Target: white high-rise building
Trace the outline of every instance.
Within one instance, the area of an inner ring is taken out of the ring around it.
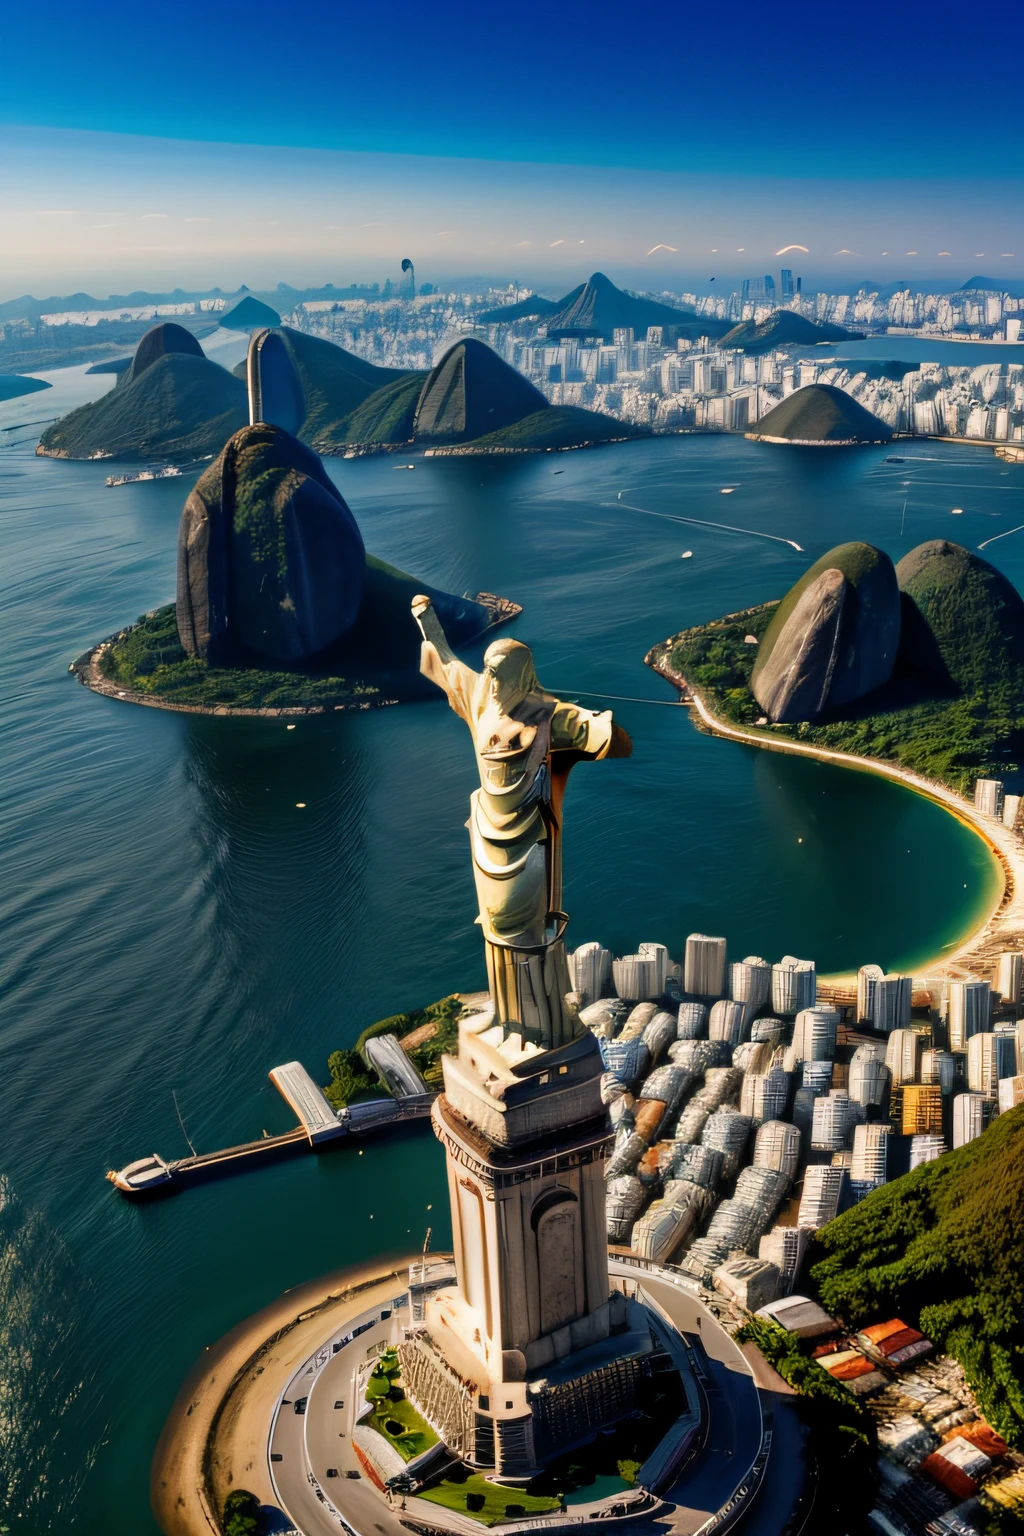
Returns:
[[[897,1029],[907,1028],[910,1024],[913,986],[913,978],[908,975],[893,975],[884,975],[877,984],[874,1003],[874,1029],[887,1034]]]
[[[795,1180],[799,1170],[801,1155],[801,1136],[797,1126],[778,1120],[766,1120],[757,1131],[753,1156],[753,1165],[772,1168]]]
[[[960,1148],[981,1135],[985,1128],[986,1099],[980,1094],[968,1092],[954,1096],[953,1102],[953,1149]]]
[[[817,1096],[827,1094],[831,1087],[834,1063],[830,1060],[823,1061],[806,1061],[802,1062],[801,1086],[808,1089]]]
[[[612,962],[612,978],[616,994],[623,1000],[632,1002],[649,1001],[659,996],[658,981],[658,963],[656,959],[638,954],[626,955]]]
[[[735,1047],[742,1042],[751,1014],[750,1004],[725,999],[721,999],[712,1005],[709,1017],[709,1039],[715,1041],[724,1041]]]
[[[766,1005],[770,1000],[772,968],[768,962],[756,956],[748,956],[742,961],[733,963],[730,967],[730,992],[733,1000],[750,1004],[754,1010]]]
[[[791,1295],[810,1239],[808,1228],[798,1226],[790,1227],[776,1226],[760,1238],[758,1257],[775,1265],[780,1271],[780,1295]]]
[[[1012,829],[1016,829],[1020,813],[1022,797],[1016,794],[1004,794],[1002,816],[1003,824]]]
[[[778,1122],[780,1116],[784,1114],[788,1105],[790,1086],[789,1074],[777,1066],[766,1073],[746,1073],[741,1087],[740,1102],[740,1113],[749,1116],[755,1125],[760,1125],[764,1122]]]
[[[878,1106],[884,1103],[890,1080],[890,1072],[883,1059],[884,1047],[881,1042],[861,1045],[855,1049],[849,1068],[848,1089],[852,1100],[864,1106],[873,1105]]]
[[[1016,1035],[985,1032],[973,1036],[968,1040],[967,1061],[967,1083],[970,1092],[984,1095],[985,1099],[996,1100],[998,1095],[998,1083],[1000,1079],[1012,1077],[1016,1070]]]
[[[875,1014],[875,995],[878,983],[883,979],[884,973],[879,965],[869,964],[859,968],[857,984],[857,1023],[873,1025]]]
[[[838,1011],[827,1004],[802,1009],[796,1016],[792,1047],[795,1061],[818,1061],[834,1058],[837,1032],[840,1017]]]
[[[851,1120],[851,1100],[846,1090],[834,1089],[827,1095],[816,1099],[813,1109],[811,1144],[814,1149],[837,1152],[845,1148]]]
[[[1002,816],[1004,787],[1003,782],[991,779],[978,779],[975,784],[975,808],[982,814],[998,819]]]
[[[918,1058],[921,1036],[909,1029],[901,1029],[891,1032],[887,1043],[886,1062],[890,1072],[893,1087],[915,1082],[918,1075]]]
[[[605,985],[611,978],[612,958],[611,952],[595,942],[589,942],[580,946],[568,957],[570,976],[582,1008],[596,1001],[602,996]]]
[[[797,1224],[802,1228],[816,1230],[825,1225],[838,1214],[844,1191],[846,1172],[843,1168],[830,1165],[810,1165],[805,1171]]]
[[[814,1005],[816,998],[816,974],[814,961],[804,961],[791,956],[784,956],[781,961],[772,967],[772,1008],[774,1013],[791,1016]]]
[[[935,1134],[914,1135],[911,1139],[909,1166],[911,1170],[925,1163],[935,1161],[944,1154],[947,1149],[943,1137]]]
[[[852,1184],[875,1186],[886,1183],[889,1138],[892,1128],[887,1122],[873,1122],[855,1126],[854,1130],[850,1174]]]
[[[885,1034],[895,1029],[908,1027],[911,1015],[913,980],[910,976],[884,974],[878,965],[869,965],[861,968],[858,974],[858,991],[857,1014],[858,1022]]]
[[[669,953],[667,947],[661,943],[640,943],[638,947],[638,957],[654,962],[657,992],[653,995],[660,996],[664,993],[667,980],[669,964]]]
[[[1022,1000],[1022,988],[1024,988],[1024,954],[1018,951],[1003,951],[999,957],[996,978],[996,989],[1006,1003],[1019,1004]]]
[[[944,1096],[953,1091],[956,1077],[956,1058],[948,1051],[932,1048],[922,1052],[920,1067],[920,1082],[924,1085],[939,1085]]]
[[[725,938],[691,933],[687,938],[685,948],[683,986],[686,993],[693,996],[717,999],[723,997],[726,991],[727,943]]]
[[[988,981],[952,981],[948,982],[947,1005],[947,1018],[950,1050],[963,1054],[967,1049],[967,1042],[972,1036],[988,1029],[991,1011],[991,989]]]

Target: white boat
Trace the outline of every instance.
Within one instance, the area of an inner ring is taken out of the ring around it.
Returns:
[[[119,1170],[110,1170],[107,1175],[108,1180],[123,1193],[130,1195],[143,1195],[171,1182],[172,1174],[168,1165],[157,1153],[136,1161]]]
[[[106,485],[110,487],[139,482],[159,480],[181,476],[182,470],[177,466],[169,465],[158,469],[147,469],[139,472],[107,477]]]

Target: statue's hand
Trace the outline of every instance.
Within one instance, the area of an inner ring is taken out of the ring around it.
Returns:
[[[420,594],[412,598],[411,609],[414,617],[418,622],[422,617],[432,606],[431,599],[427,596]]]

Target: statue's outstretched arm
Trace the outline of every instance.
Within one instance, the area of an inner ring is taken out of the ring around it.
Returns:
[[[414,597],[411,604],[412,612],[425,642],[433,647],[444,666],[457,659],[449,646],[443,629],[429,597],[421,594]]]
[[[443,629],[429,597],[417,594],[411,604],[413,616],[423,636],[421,651],[420,671],[446,693],[452,708],[466,719],[470,719],[471,698],[477,674],[459,660],[449,646]]]

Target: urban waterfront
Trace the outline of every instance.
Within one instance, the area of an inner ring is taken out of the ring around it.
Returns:
[[[1,710],[7,746],[3,820],[4,1128],[3,1274],[12,1329],[1,1390],[23,1528],[135,1533],[148,1530],[147,1467],[159,1427],[186,1370],[203,1346],[286,1287],[346,1263],[447,1238],[441,1152],[426,1128],[278,1167],[139,1209],[119,1203],[101,1180],[105,1169],[148,1151],[185,1152],[172,1092],[198,1149],[285,1127],[288,1113],[265,1078],[270,1066],[297,1056],[319,1077],[328,1054],[374,1018],[484,981],[462,825],[472,776],[459,725],[442,702],[300,722],[207,719],[132,708],[94,697],[66,677],[67,662],[89,644],[173,593],[176,523],[191,477],[107,490],[105,465],[35,460],[33,432],[0,453],[0,506],[5,542]],[[495,590],[525,605],[514,632],[534,645],[541,680],[565,696],[581,689],[672,703],[673,693],[641,664],[647,647],[675,630],[783,593],[809,560],[847,537],[872,540],[897,557],[927,537],[950,536],[973,547],[1021,521],[1024,468],[951,444],[803,454],[713,436],[663,439],[585,453],[496,461],[417,458],[414,474],[398,474],[394,457],[327,462],[375,552],[449,590]],[[869,962],[910,969],[954,942],[995,897],[996,868],[979,840],[936,807],[881,781],[700,736],[682,709],[615,701],[616,714],[635,739],[634,760],[573,778],[565,879],[573,945],[595,938],[620,953],[657,939],[677,956],[689,930],[727,934],[733,954],[808,955],[824,974]],[[63,410],[81,377],[48,394],[3,405],[0,427]],[[994,546],[998,565],[1024,586],[1024,534]],[[755,535],[670,523],[664,515],[731,524]]]

